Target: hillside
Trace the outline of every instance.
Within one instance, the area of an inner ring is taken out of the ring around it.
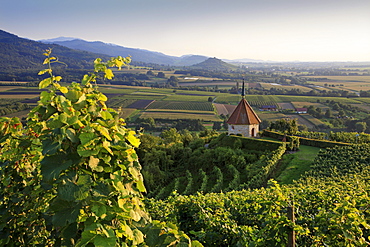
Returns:
[[[45,43],[50,43],[57,44],[73,49],[81,50],[98,53],[102,53],[111,56],[131,56],[133,61],[136,62],[152,63],[159,64],[168,65],[187,66],[202,62],[207,59],[207,57],[195,55],[193,55],[178,57],[166,55],[162,53],[142,49],[130,48],[112,44],[105,43],[100,41],[95,41],[91,42],[80,39],[66,40],[60,39],[56,39],[46,40],[41,41]]]
[[[59,59],[67,64],[69,69],[78,69],[91,68],[92,62],[98,57],[105,59],[109,58],[106,55],[75,50],[55,44],[47,44],[22,38],[10,33],[0,30],[0,72],[11,72],[8,70],[21,69],[34,69],[36,70],[42,67],[42,63],[44,59],[43,53],[46,49],[51,48],[53,49],[53,53],[57,55]]]
[[[199,55],[185,55],[181,57],[180,60],[176,61],[175,64],[177,66],[189,66],[197,64],[202,62],[208,59],[208,57]]]
[[[197,69],[207,70],[216,71],[226,71],[233,70],[237,69],[237,67],[233,65],[229,64],[225,62],[220,59],[216,58],[208,58],[207,60],[197,64],[193,65],[192,68]]]

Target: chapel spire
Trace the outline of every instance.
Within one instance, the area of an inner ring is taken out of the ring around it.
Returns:
[[[243,79],[242,86],[242,90],[241,94],[242,98],[245,98],[245,86],[244,77]]]

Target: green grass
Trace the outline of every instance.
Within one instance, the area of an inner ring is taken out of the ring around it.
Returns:
[[[312,163],[315,158],[320,150],[320,148],[308,146],[301,145],[299,151],[291,154],[287,154],[283,156],[283,159],[280,168],[280,174],[275,178],[279,183],[284,184],[291,184],[294,180],[298,180],[305,172],[309,170]]]

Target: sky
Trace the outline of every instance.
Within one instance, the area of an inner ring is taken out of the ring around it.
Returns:
[[[101,41],[132,48],[137,48],[160,52],[167,55],[180,56],[190,54],[202,55],[224,59],[241,59],[245,58],[261,60],[286,61],[370,61],[370,0],[0,0],[0,29],[22,37],[34,40],[49,39],[62,36],[79,38],[90,41]]]

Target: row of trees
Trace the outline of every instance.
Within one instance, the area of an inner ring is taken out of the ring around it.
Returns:
[[[178,130],[200,131],[204,131],[205,129],[200,119],[180,119],[176,120],[160,119],[155,119],[151,117],[149,118],[138,118],[134,121],[130,123],[129,121],[129,126],[135,126],[136,130],[140,130],[143,129],[144,131],[155,132],[161,132],[168,129],[172,128],[176,128]]]
[[[28,104],[18,102],[12,103],[9,104],[9,101],[7,101],[6,104],[1,104],[0,102],[1,107],[0,105],[0,116],[2,116],[13,113],[25,110],[30,108]]]

